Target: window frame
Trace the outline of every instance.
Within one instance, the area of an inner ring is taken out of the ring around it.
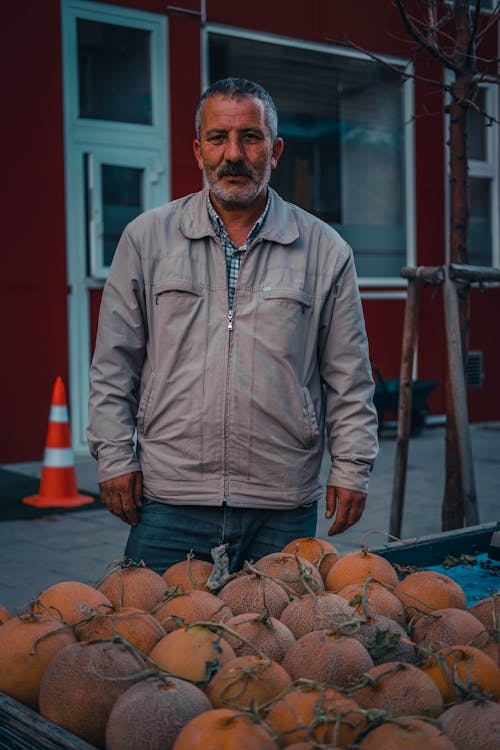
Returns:
[[[68,298],[68,329],[70,384],[69,392],[72,416],[72,443],[76,453],[88,451],[85,432],[88,421],[88,373],[90,365],[90,290],[103,289],[107,268],[94,261],[95,275],[88,275],[87,268],[89,264],[87,239],[88,223],[85,201],[85,178],[83,154],[104,151],[111,155],[119,150],[150,155],[149,177],[161,199],[153,201],[155,205],[170,200],[170,143],[168,18],[163,14],[84,0],[60,0],[61,17],[64,123],[64,152],[65,168],[67,276],[71,292]],[[152,124],[127,123],[79,117],[78,67],[77,18],[148,29],[151,33],[151,62]]]
[[[209,35],[214,34],[221,34],[238,38],[320,52],[346,58],[354,58],[377,64],[371,57],[356,50],[347,49],[333,44],[329,45],[270,33],[243,29],[223,24],[209,23],[204,26],[202,36],[202,91],[209,85]],[[416,264],[416,204],[415,173],[414,92],[414,85],[412,77],[401,83],[402,108],[405,132],[405,207],[406,229],[406,260],[405,265],[412,266]],[[377,277],[359,276],[358,285],[367,288],[379,287],[398,288],[407,287],[407,281],[399,277]],[[381,60],[392,65],[400,66],[402,71],[413,72],[413,66],[404,58],[386,55],[379,55]]]
[[[78,71],[78,57],[77,20],[81,19],[115,25],[122,25],[151,32],[150,62],[152,109],[152,124],[131,123],[115,120],[96,119],[79,116],[79,93],[78,86],[65,86],[65,115],[66,127],[77,128],[82,135],[88,130],[92,136],[98,128],[102,133],[102,138],[109,138],[115,145],[121,141],[129,145],[131,139],[137,139],[140,143],[146,134],[151,137],[165,138],[167,114],[159,104],[166,89],[166,73],[162,68],[162,62],[165,57],[165,41],[163,35],[162,17],[148,12],[83,0],[62,0],[63,5],[64,49],[65,67],[68,71]]]
[[[486,100],[486,110],[494,120],[491,126],[486,128],[486,160],[468,159],[469,178],[480,178],[490,180],[491,187],[490,194],[491,235],[492,239],[491,256],[491,267],[500,267],[500,150],[499,145],[500,129],[498,123],[500,104],[500,88],[497,84],[485,82],[478,85],[487,91]],[[449,153],[449,113],[444,119],[445,131],[444,136],[446,145],[445,152],[445,171],[446,183],[445,187],[446,201],[446,244],[445,253],[446,263],[450,263],[450,191],[449,178],[450,174]],[[448,84],[452,81],[452,74],[447,71],[446,80]],[[499,284],[491,282],[496,286]]]
[[[142,211],[157,205],[154,186],[158,180],[157,176],[159,172],[164,172],[167,167],[163,168],[158,163],[155,154],[145,149],[135,149],[131,153],[128,149],[107,147],[104,149],[94,145],[87,151],[84,147],[81,152],[82,158],[87,157],[87,197],[89,213],[87,223],[87,232],[89,279],[97,285],[104,284],[111,267],[104,262],[103,230],[104,226],[104,204],[102,192],[102,178],[101,167],[106,166],[128,167],[142,171],[141,179]]]

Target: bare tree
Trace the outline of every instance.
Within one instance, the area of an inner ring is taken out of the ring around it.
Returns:
[[[483,117],[486,125],[492,125],[495,119],[480,107],[478,94],[480,85],[489,82],[499,84],[498,67],[500,60],[496,55],[490,58],[482,53],[498,26],[500,18],[500,0],[490,3],[484,0],[391,0],[399,13],[406,31],[406,38],[401,41],[411,45],[408,57],[411,64],[421,58],[433,59],[443,70],[443,76],[433,78],[399,68],[385,61],[382,57],[356,45],[351,39],[345,41],[347,45],[359,50],[401,75],[404,80],[409,78],[433,85],[441,91],[444,110],[448,117],[448,136],[450,201],[449,210],[449,262],[457,264],[468,264],[469,195],[467,137],[469,114],[473,110]],[[464,490],[461,477],[458,439],[449,372],[446,384],[446,428],[445,483],[442,510],[442,530],[457,528],[464,526]],[[470,313],[469,284],[463,284],[459,289],[459,311],[463,366],[465,371],[467,356]]]
[[[448,116],[449,176],[450,191],[449,258],[452,263],[465,264],[469,262],[468,246],[469,206],[467,135],[468,115],[471,110],[478,111],[489,125],[493,119],[479,107],[478,91],[480,84],[489,81],[499,82],[497,74],[498,58],[488,59],[480,54],[483,43],[497,26],[500,18],[500,2],[485,13],[483,0],[421,0],[415,3],[408,0],[394,0],[406,30],[415,46],[412,57],[428,54],[448,72],[441,85],[445,99],[445,110]],[[462,527],[464,523],[464,506],[456,425],[449,376],[446,385],[446,448],[445,469],[446,475],[442,511],[442,530]],[[459,303],[460,326],[464,371],[466,364],[470,314],[469,289],[466,284],[460,288]]]

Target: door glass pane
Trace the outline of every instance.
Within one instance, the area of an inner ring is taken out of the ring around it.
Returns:
[[[77,19],[79,79],[79,114],[81,118],[126,122],[138,124],[152,124],[151,66],[150,61],[150,32],[146,30],[82,19]]]
[[[103,245],[103,266],[110,266],[120,236],[125,226],[143,210],[143,195],[142,186],[144,169],[136,168],[103,164],[101,168],[102,189]]]
[[[481,112],[486,112],[486,90],[480,87],[478,94],[476,103],[479,111],[470,107],[468,111],[467,134],[467,150],[469,158],[483,161],[487,159],[486,121]]]
[[[469,203],[470,207],[469,224],[469,264],[492,266],[492,244],[491,221],[491,180],[487,178],[469,178]]]
[[[358,273],[363,276],[388,277],[399,276],[400,269],[406,262],[405,137],[401,76],[379,63],[318,51],[212,33],[209,37],[210,81],[229,76],[238,76],[258,81],[269,91],[277,106],[279,118],[279,132],[285,142],[285,149],[277,170],[273,172],[271,183],[283,197],[311,212],[337,228],[353,248]]]

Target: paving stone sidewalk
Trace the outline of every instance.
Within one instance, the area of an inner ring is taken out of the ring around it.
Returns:
[[[62,580],[78,580],[92,584],[105,572],[109,564],[122,556],[128,532],[127,526],[104,509],[44,516],[40,519],[0,522],[0,603],[12,610],[27,603],[46,587]],[[410,442],[402,536],[407,539],[439,532],[444,478],[444,427],[428,427]],[[388,531],[396,443],[394,433],[387,431],[381,436],[379,457],[372,476],[367,507],[361,520],[354,528],[330,540],[342,554],[356,549],[367,532]],[[480,518],[482,524],[500,519],[500,422],[472,425],[471,434]],[[75,462],[79,488],[94,492],[97,488],[95,463],[89,457],[77,457]],[[40,476],[41,464],[18,464],[7,467],[34,476]],[[318,536],[327,539],[328,522],[324,519],[324,506],[318,514]],[[370,534],[367,539],[370,546],[379,546],[385,542],[384,535]],[[323,477],[329,468],[325,461]]]

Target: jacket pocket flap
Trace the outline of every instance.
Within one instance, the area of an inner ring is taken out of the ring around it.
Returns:
[[[204,292],[204,289],[202,285],[188,280],[178,279],[169,279],[153,284],[153,294],[157,296],[164,293],[173,292],[189,293],[198,296],[202,296]]]
[[[311,307],[313,299],[312,296],[298,289],[269,288],[265,287],[262,291],[263,297],[265,299],[276,299],[293,300],[306,307]]]

